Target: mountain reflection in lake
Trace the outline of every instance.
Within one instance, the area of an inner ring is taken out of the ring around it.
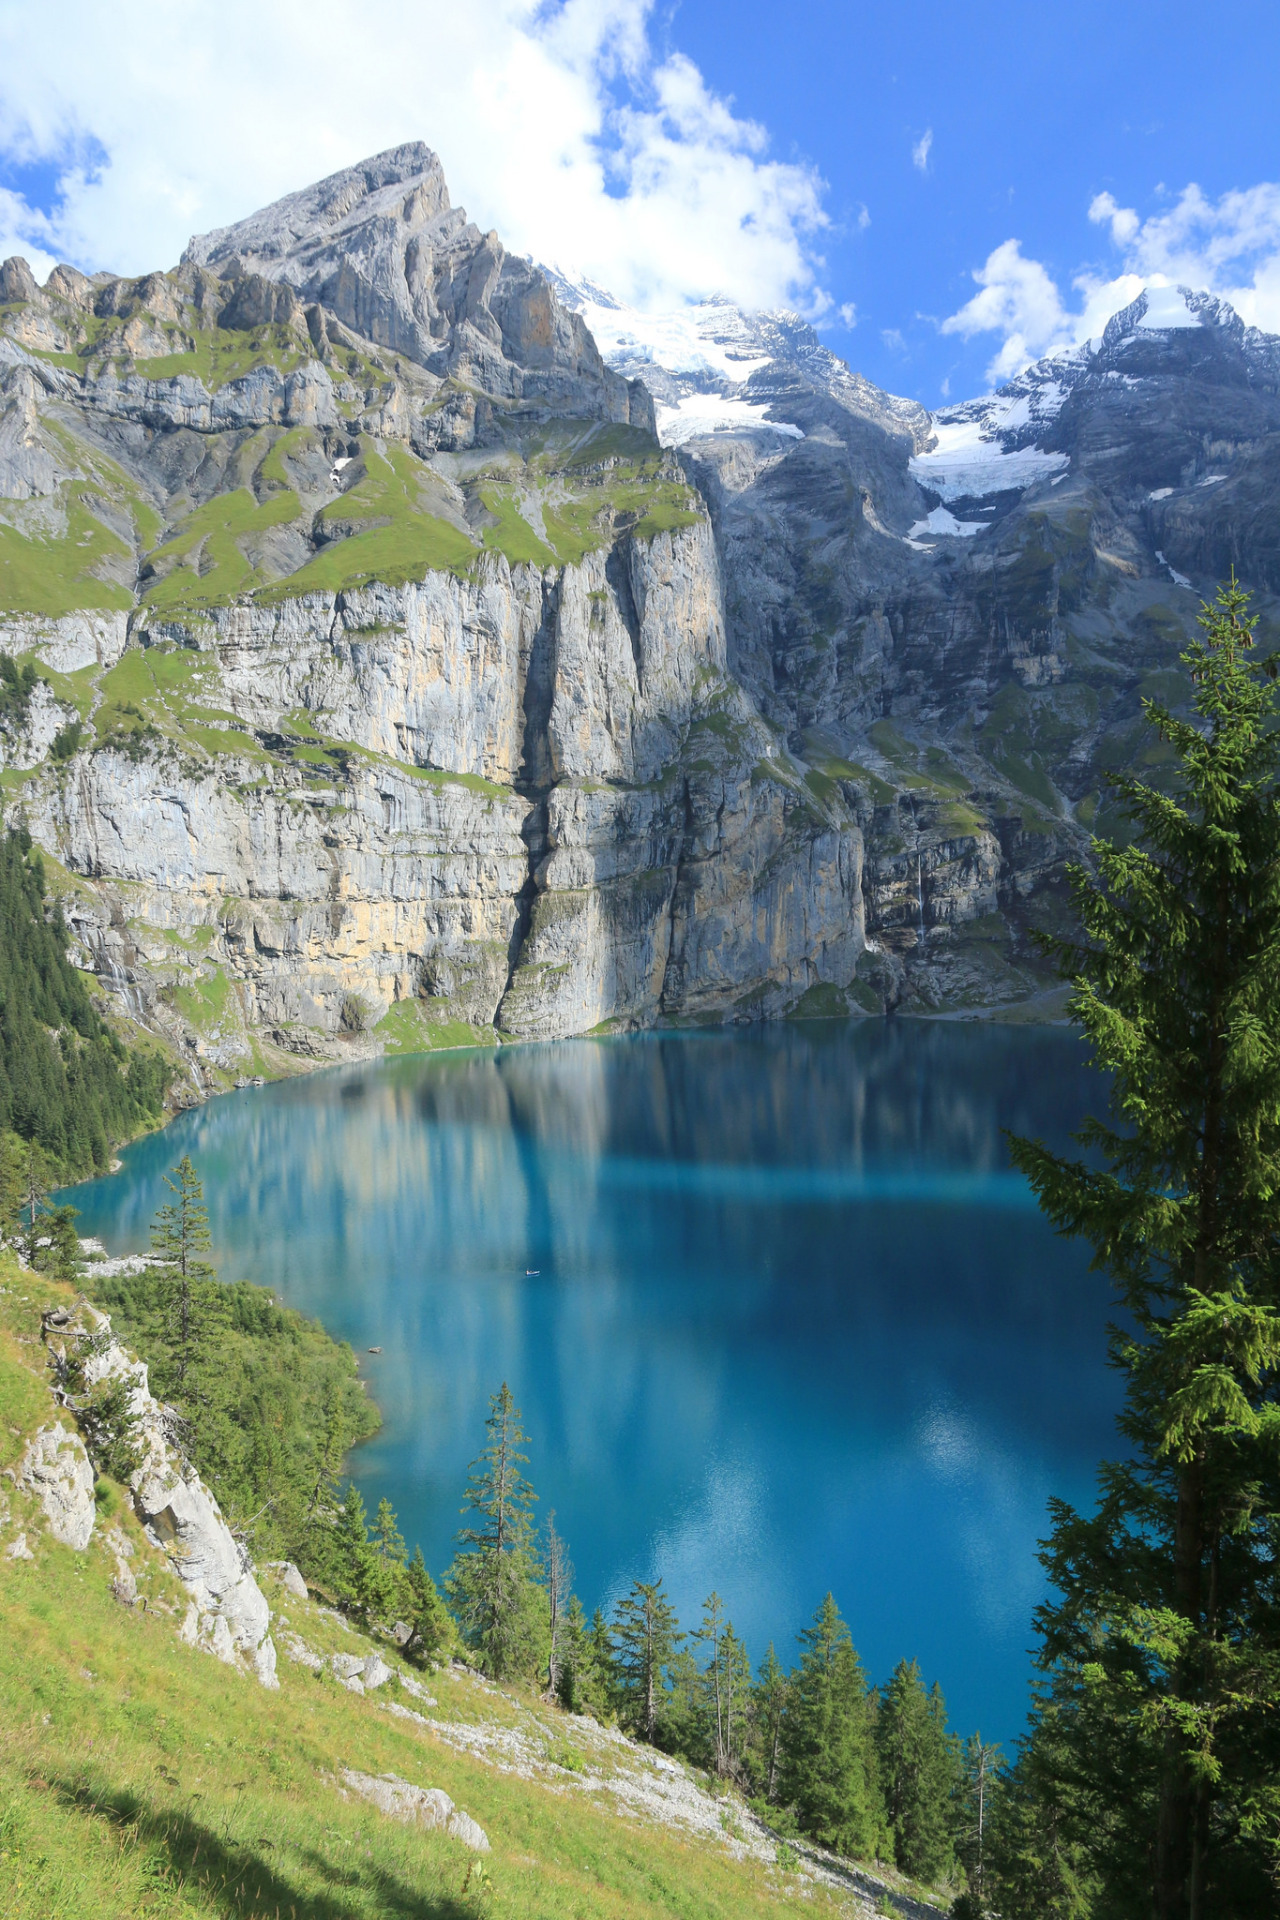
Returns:
[[[1103,1355],[1109,1292],[1080,1249],[1054,1237],[1008,1164],[1003,1127],[1063,1143],[1100,1093],[1071,1034],[995,1025],[862,1021],[590,1041],[406,1058],[222,1097],[127,1151],[122,1173],[76,1190],[82,1225],[118,1252],[143,1247],[166,1167],[188,1150],[206,1184],[221,1274],[260,1281],[352,1342],[386,1423],[353,1464],[369,1501],[386,1492],[437,1574],[448,1563],[467,1466],[479,1448],[488,1393],[508,1379],[531,1437],[531,1478],[570,1544],[585,1605],[608,1604],[634,1578],[662,1574],[688,1624],[714,1585],[757,1657],[772,1636],[782,1656],[828,1586],[835,1592],[873,1679],[910,1654],[944,1687],[955,1725],[1009,1740],[1022,1720],[1047,1495],[1087,1501],[1118,1398]]]

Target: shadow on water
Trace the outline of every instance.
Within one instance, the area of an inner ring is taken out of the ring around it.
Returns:
[[[222,1274],[259,1280],[352,1341],[386,1424],[352,1464],[368,1493],[386,1491],[437,1571],[448,1561],[467,1465],[479,1447],[488,1392],[509,1379],[531,1436],[534,1480],[570,1542],[585,1605],[606,1604],[632,1579],[662,1573],[687,1620],[715,1585],[756,1656],[773,1637],[782,1652],[828,1587],[835,1591],[874,1679],[909,1654],[942,1682],[957,1722],[1008,1740],[1024,1711],[1031,1612],[1043,1588],[1035,1554],[1050,1494],[1087,1502],[1098,1457],[1111,1446],[1117,1387],[1104,1362],[1109,1293],[1078,1247],[1053,1236],[1008,1160],[1005,1127],[1063,1145],[1102,1093],[1071,1033],[980,1024],[861,1021],[582,1041],[401,1059],[226,1096],[127,1151],[124,1172],[76,1191],[84,1225],[117,1252],[144,1247],[164,1168],[188,1150],[206,1182]]]

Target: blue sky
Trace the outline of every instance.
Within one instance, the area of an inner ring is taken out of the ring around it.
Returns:
[[[57,10],[0,0],[0,255],[22,251],[43,274],[56,258],[133,273],[174,262],[189,234],[236,218],[288,190],[403,139],[423,138],[441,153],[455,198],[516,249],[590,274],[631,303],[659,310],[720,290],[748,305],[796,305],[818,317],[830,344],[880,384],[935,404],[975,392],[1046,349],[1089,335],[1146,280],[1187,279],[1230,296],[1250,321],[1280,332],[1280,162],[1271,93],[1280,40],[1275,9],[1234,0],[1206,9],[1118,0],[1052,8],[921,0],[909,10],[855,9],[824,0],[791,10],[738,0],[260,0],[199,0],[166,12],[143,0],[65,0]]]
[[[879,383],[935,404],[945,380],[957,396],[980,389],[999,336],[943,335],[935,323],[962,308],[976,290],[971,275],[1001,243],[1018,238],[1024,255],[1043,263],[1065,294],[1082,269],[1110,280],[1124,263],[1107,226],[1089,222],[1088,207],[1103,191],[1144,218],[1169,206],[1192,181],[1210,198],[1280,177],[1280,131],[1272,87],[1280,60],[1280,9],[1243,0],[1225,0],[1211,8],[1140,0],[1075,0],[1068,6],[918,3],[909,8],[857,7],[826,0],[786,9],[740,0],[682,0],[663,27],[741,113],[767,123],[775,151],[811,158],[825,178],[833,230],[820,242],[834,304],[856,303],[857,330],[832,325],[828,342]],[[931,130],[926,168],[912,163],[912,149]]]

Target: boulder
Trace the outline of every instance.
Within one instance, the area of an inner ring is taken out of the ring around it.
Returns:
[[[472,1818],[456,1806],[443,1790],[418,1787],[391,1773],[374,1776],[343,1768],[341,1777],[344,1784],[390,1817],[433,1830],[443,1830],[476,1852],[490,1852],[490,1844],[485,1833]]]
[[[307,1586],[298,1568],[292,1562],[286,1561],[266,1563],[264,1570],[273,1574],[282,1586],[290,1593],[299,1599],[306,1600],[308,1596]]]

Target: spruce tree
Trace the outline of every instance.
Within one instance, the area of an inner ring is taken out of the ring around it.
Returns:
[[[491,1398],[491,1411],[486,1423],[490,1439],[470,1471],[465,1512],[475,1515],[474,1523],[458,1531],[460,1549],[446,1577],[446,1591],[468,1643],[477,1651],[486,1672],[499,1679],[529,1673],[546,1657],[546,1597],[536,1554],[531,1505],[537,1496],[521,1471],[529,1457],[520,1450],[528,1441],[506,1382]]]
[[[637,1581],[615,1609],[612,1637],[617,1688],[624,1720],[650,1744],[655,1740],[665,1695],[665,1671],[685,1636],[680,1632],[675,1611],[663,1592],[661,1579],[651,1584]]]
[[[554,1695],[558,1695],[561,1664],[565,1637],[567,1614],[572,1592],[573,1570],[564,1542],[555,1527],[555,1516],[553,1511],[548,1514],[546,1526],[546,1547],[544,1559],[546,1578],[548,1631],[547,1690]]]
[[[783,1727],[790,1697],[790,1680],[777,1657],[771,1641],[760,1666],[753,1694],[753,1716],[755,1736],[755,1768],[759,1786],[766,1800],[773,1804],[778,1800],[779,1770],[782,1751]]]
[[[430,1664],[438,1661],[447,1651],[453,1637],[452,1625],[445,1605],[426,1567],[420,1545],[406,1569],[407,1611],[411,1635],[407,1650],[412,1656]]]
[[[957,1742],[947,1733],[945,1703],[937,1686],[927,1693],[916,1661],[901,1661],[880,1696],[875,1726],[879,1779],[897,1867],[920,1881],[934,1883],[942,1879],[954,1866],[953,1830],[960,1776]]]
[[[1092,871],[1075,870],[1071,888],[1084,939],[1057,949],[1072,990],[1070,1009],[1109,1081],[1110,1115],[1081,1131],[1089,1159],[1061,1158],[1026,1140],[1014,1150],[1054,1225],[1090,1244],[1095,1265],[1113,1275],[1124,1319],[1111,1333],[1111,1357],[1125,1380],[1124,1458],[1101,1467],[1097,1511],[1084,1516],[1058,1501],[1044,1558],[1056,1596],[1037,1615],[1047,1680],[1027,1768],[1048,1787],[1069,1836],[1100,1881],[1107,1915],[1186,1920],[1211,1913],[1276,1913],[1280,1823],[1280,1615],[1276,1552],[1280,1529],[1280,1025],[1280,757],[1275,660],[1257,659],[1247,597],[1232,583],[1202,615],[1203,636],[1183,657],[1193,684],[1193,717],[1186,721],[1147,701],[1146,716],[1175,756],[1165,792],[1128,776],[1111,783],[1136,835],[1131,846],[1094,842]]]
[[[211,1403],[205,1377],[216,1361],[216,1338],[227,1322],[226,1303],[211,1264],[202,1257],[212,1246],[202,1186],[188,1154],[164,1178],[175,1198],[158,1210],[151,1228],[152,1253],[160,1265],[160,1304],[167,1355],[160,1382],[163,1393],[175,1399],[190,1431],[193,1446],[200,1445],[202,1417]]]
[[[790,1695],[780,1741],[779,1791],[782,1802],[794,1806],[801,1828],[825,1846],[859,1859],[875,1855],[882,1827],[866,1679],[846,1626],[830,1593],[815,1612],[813,1624],[800,1633],[801,1663],[791,1678]]]

